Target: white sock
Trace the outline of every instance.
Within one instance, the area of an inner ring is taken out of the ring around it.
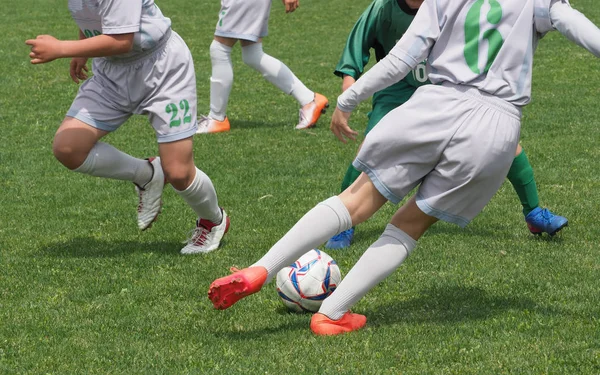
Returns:
[[[218,204],[217,195],[211,180],[206,174],[197,168],[196,169],[196,174],[194,179],[190,185],[184,191],[175,190],[195,212],[199,218],[205,219],[215,223],[221,223],[222,217],[221,209]]]
[[[334,320],[338,320],[371,289],[397,269],[416,246],[416,241],[404,232],[391,224],[388,224],[385,230],[378,240],[370,246],[344,278],[332,295],[325,299],[320,308],[319,312]]]
[[[242,47],[242,58],[245,63],[262,74],[266,79],[288,95],[292,95],[299,103],[302,107],[314,100],[314,92],[308,89],[293,73],[284,63],[263,52],[262,43],[254,43],[249,45]]]
[[[93,176],[131,181],[141,187],[145,186],[151,179],[153,175],[153,168],[150,163],[146,160],[135,158],[119,150],[108,144],[101,142],[97,142],[91,150],[83,163],[73,171]]]
[[[216,120],[221,121],[225,120],[227,105],[233,82],[233,69],[231,57],[232,48],[217,41],[213,40],[210,46],[210,52],[212,67],[212,74],[210,80],[210,108],[209,117]]]
[[[252,266],[262,266],[266,268],[268,272],[268,277],[264,284],[269,282],[276,274],[278,271],[292,263],[305,253],[321,244],[333,236],[352,227],[352,223],[350,215],[347,209],[338,196],[334,196],[318,204],[306,214],[257,262]]]

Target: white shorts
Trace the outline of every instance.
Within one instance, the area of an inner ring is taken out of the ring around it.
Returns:
[[[67,114],[95,128],[111,132],[117,129],[133,114],[147,115],[155,131],[159,143],[172,142],[193,136],[197,128],[197,101],[195,72],[191,54],[187,46],[178,34],[173,31],[170,35],[166,35],[156,48],[143,55],[124,60],[112,60],[108,58],[94,58],[92,66],[94,75],[83,83]]]
[[[446,85],[442,86],[427,85],[419,88],[408,102],[387,114],[367,136],[353,165],[368,175],[380,193],[393,203],[398,203],[413,189],[420,184],[416,197],[417,204],[424,213],[442,220],[464,227],[481,211],[501,186],[514,159],[520,131],[520,109],[505,101],[465,86]]]
[[[221,9],[219,13],[219,18],[214,35],[218,36],[251,41],[255,42],[268,35],[268,23],[270,12],[271,0],[221,0]]]

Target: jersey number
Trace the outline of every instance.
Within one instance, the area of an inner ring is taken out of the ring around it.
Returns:
[[[183,124],[191,123],[192,117],[189,113],[189,103],[185,98],[179,102],[179,108],[184,111],[183,118],[178,117],[178,108],[175,103],[171,103],[167,105],[165,109],[166,113],[171,115],[170,121],[169,123],[169,127],[176,127],[180,126],[183,120]]]
[[[469,10],[465,22],[465,43],[464,56],[469,67],[474,73],[479,74],[487,72],[490,68],[500,49],[504,42],[502,36],[498,30],[493,27],[483,32],[482,40],[487,40],[488,44],[488,52],[487,61],[483,72],[480,71],[479,66],[480,37],[481,31],[480,18],[482,8],[486,0],[477,0]],[[498,0],[488,0],[489,4],[489,9],[486,18],[490,25],[497,25],[500,21],[503,15],[502,8]]]

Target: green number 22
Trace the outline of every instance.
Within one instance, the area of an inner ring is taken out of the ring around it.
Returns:
[[[166,113],[172,115],[169,123],[169,127],[177,127],[181,125],[182,119],[178,115],[178,106],[174,103],[169,103],[165,109]],[[179,102],[179,108],[184,111],[183,116],[183,124],[191,123],[192,119],[192,115],[189,112],[189,103],[185,98]]]

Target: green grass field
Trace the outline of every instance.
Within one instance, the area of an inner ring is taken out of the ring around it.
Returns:
[[[260,257],[314,204],[338,192],[342,176],[358,147],[339,143],[327,128],[331,111],[321,119],[316,130],[294,131],[298,104],[242,63],[239,45],[234,49],[235,80],[228,113],[233,129],[228,133],[196,137],[195,161],[211,177],[233,224],[220,250],[205,256],[181,256],[178,251],[194,223],[193,213],[170,188],[166,188],[164,211],[152,229],[140,234],[135,223],[136,196],[132,184],[71,174],[52,157],[51,140],[78,88],[68,77],[68,60],[31,67],[24,40],[43,33],[70,39],[78,34],[64,0],[4,0],[0,26],[0,193],[0,373],[7,374],[446,374],[600,374],[600,196],[599,131],[600,61],[554,32],[542,41],[536,55],[532,103],[525,109],[521,140],[535,169],[542,204],[569,218],[571,225],[554,238],[530,236],[517,198],[508,181],[475,221],[464,230],[439,222],[426,234],[408,262],[356,305],[353,311],[368,315],[368,328],[342,337],[313,337],[308,327],[310,316],[286,313],[272,285],[226,311],[215,311],[205,295],[210,281],[227,273],[230,266],[247,266]],[[265,51],[281,59],[311,88],[328,96],[334,104],[342,82],[332,74],[348,32],[368,2],[302,0],[299,11],[286,16],[281,3],[274,1]],[[208,111],[210,65],[209,48],[219,8],[219,1],[158,1],[194,54],[201,114]],[[140,158],[157,153],[154,133],[144,117],[135,117],[106,141]],[[356,243],[347,251],[329,251],[345,273],[381,231],[396,207],[389,205],[357,230]],[[595,0],[572,0],[573,5],[600,25],[600,11]],[[352,119],[353,128],[364,131],[369,103],[363,103]]]

